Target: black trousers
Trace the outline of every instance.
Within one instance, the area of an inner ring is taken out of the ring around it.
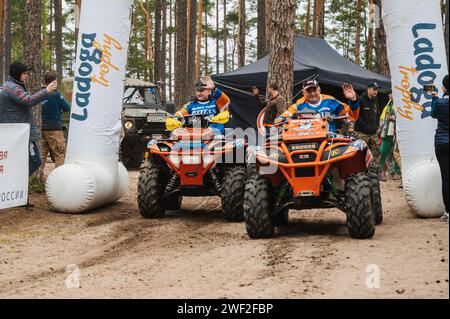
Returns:
[[[449,143],[445,144],[437,145],[435,147],[436,156],[440,166],[442,182],[442,190],[445,207],[446,212],[449,213]]]

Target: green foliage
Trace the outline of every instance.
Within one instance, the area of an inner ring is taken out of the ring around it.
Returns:
[[[45,182],[41,181],[38,177],[34,176],[31,176],[29,179],[29,193],[32,194],[44,194],[45,192]]]

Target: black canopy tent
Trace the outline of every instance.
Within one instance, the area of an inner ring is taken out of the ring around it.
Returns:
[[[345,102],[342,92],[341,85],[345,82],[351,83],[357,91],[362,92],[367,88],[368,83],[375,81],[380,85],[382,90],[390,90],[391,86],[390,80],[383,76],[365,69],[347,60],[336,51],[324,39],[295,36],[294,68],[294,100],[298,99],[303,81],[307,79],[317,77],[322,89],[322,93],[332,95]],[[253,85],[258,87],[263,95],[267,84],[269,57],[267,56],[260,60],[231,72],[213,75],[212,78],[216,83],[231,99],[231,111],[233,118],[229,125],[233,127],[256,127],[256,120],[260,110],[257,105],[255,99],[251,94]]]

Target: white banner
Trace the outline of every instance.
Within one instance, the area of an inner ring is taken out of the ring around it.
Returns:
[[[28,166],[29,156],[29,140],[30,128],[29,124],[0,124],[0,209],[9,208],[27,204],[28,192],[28,176],[29,170]]]
[[[383,1],[383,20],[387,34],[387,47],[392,79],[392,86],[397,115],[397,127],[400,152],[403,157],[422,155],[434,156],[434,138],[437,121],[431,118],[431,102],[432,96],[424,91],[424,85],[434,85],[438,88],[441,96],[442,79],[448,72],[440,4],[440,0],[396,0],[394,1]]]
[[[397,133],[401,159],[403,185],[406,199],[417,215],[421,217],[440,217],[444,211],[439,168],[435,155],[434,138],[437,124],[436,120],[431,118],[431,109],[432,97],[423,86],[434,85],[442,97],[442,80],[448,72],[440,4],[440,0],[391,0],[383,2],[383,10],[382,14],[387,36],[387,48],[392,80],[392,87],[397,115]]]
[[[111,157],[117,157],[118,151],[121,126],[121,114],[128,46],[128,41],[131,24],[130,15],[131,0],[96,0],[94,1],[83,1],[81,10],[76,69],[75,74],[67,155],[67,163],[83,159],[95,159]]]

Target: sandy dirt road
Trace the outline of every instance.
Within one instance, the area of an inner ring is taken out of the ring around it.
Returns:
[[[449,250],[449,226],[438,219],[428,220],[415,218],[409,211],[397,180],[381,184],[385,218],[372,240],[361,241],[350,238],[345,227],[345,216],[337,210],[291,211],[289,225],[278,229],[276,237],[269,240],[251,240],[247,237],[244,224],[227,222],[223,219],[218,198],[184,198],[181,211],[169,212],[166,217],[158,220],[145,220],[139,214],[136,202],[136,187],[138,172],[130,172],[130,190],[120,202],[85,215],[65,215],[48,211],[45,196],[33,196],[32,200],[37,206],[34,210],[16,209],[0,211],[0,298],[274,298],[449,298]],[[379,273],[379,288],[368,288],[366,282],[375,283]]]

